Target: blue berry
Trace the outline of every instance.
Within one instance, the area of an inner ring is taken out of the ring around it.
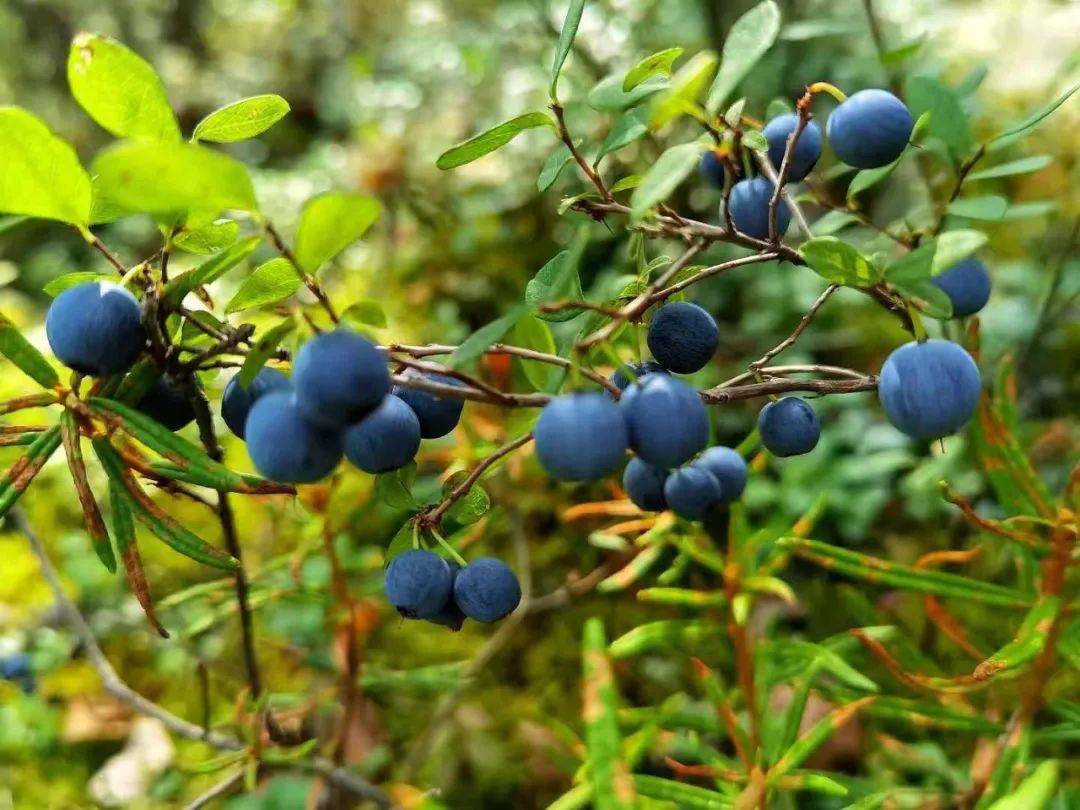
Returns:
[[[422,437],[426,439],[439,438],[452,432],[458,423],[465,403],[461,398],[444,397],[421,390],[398,386],[392,392],[409,405],[418,418]],[[422,374],[410,369],[405,376],[418,376],[429,381],[445,385],[462,386],[461,381],[449,376],[437,374]]]
[[[428,550],[410,549],[395,557],[387,567],[384,580],[384,588],[389,602],[403,617],[413,619],[430,619],[440,614],[450,600],[454,582],[454,578],[447,561],[437,554]]]
[[[127,289],[110,282],[89,282],[77,285],[62,292],[50,305],[46,318],[46,335],[53,353],[65,365],[79,372],[96,376],[105,376],[125,371],[131,367],[144,348],[145,338],[138,301]]]
[[[697,392],[687,384],[669,375],[649,374],[627,388],[619,404],[626,421],[630,446],[645,462],[664,469],[671,469],[687,461],[703,449],[708,442],[709,428],[708,413]]]
[[[986,267],[978,259],[968,258],[954,265],[930,280],[945,293],[952,303],[953,317],[965,317],[976,314],[986,305],[991,293],[991,279]]]
[[[633,362],[626,364],[634,374],[636,379],[652,373],[668,373],[668,370],[655,361],[643,361],[641,362]],[[618,369],[609,377],[609,381],[613,383],[621,392],[632,382],[623,369]]]
[[[705,468],[717,479],[721,486],[723,503],[728,503],[738,498],[742,493],[745,487],[747,479],[747,466],[745,460],[732,448],[720,446],[707,448],[693,464]]]
[[[172,431],[178,431],[195,420],[195,412],[189,396],[189,386],[198,383],[182,381],[166,375],[159,377],[136,404],[137,409]]]
[[[321,334],[304,344],[296,355],[293,371],[293,380],[298,404],[308,419],[330,427],[340,427],[357,422],[381,403],[390,390],[390,378],[384,353],[363,336],[340,327],[334,331]]]
[[[506,564],[496,558],[480,558],[466,565],[455,578],[453,585],[454,602],[468,618],[487,623],[498,621],[512,613],[520,603],[521,591],[517,577]]]
[[[649,464],[635,457],[628,463],[623,476],[623,486],[632,502],[642,510],[651,511],[662,511],[667,508],[664,498],[664,485],[668,475],[667,471]]]
[[[837,157],[849,165],[862,169],[882,167],[896,160],[907,146],[914,124],[910,111],[902,101],[893,94],[881,89],[866,89],[858,92],[849,97],[834,110],[827,121],[826,131],[827,137]]]
[[[976,409],[980,395],[981,381],[977,366],[967,351],[957,344],[947,340],[931,339],[923,342],[910,342],[893,351],[883,365],[879,380],[878,394],[888,420],[903,433],[918,439],[938,438],[954,433],[970,419]]]
[[[224,389],[221,406],[221,415],[231,432],[239,438],[243,439],[245,435],[244,429],[248,414],[253,404],[263,395],[275,390],[290,390],[291,384],[288,377],[276,369],[264,367],[258,373],[246,389],[239,384],[239,374],[231,378]]]
[[[718,189],[723,189],[725,181],[725,170],[723,162],[715,149],[708,149],[702,153],[699,163],[699,172],[701,177],[710,185]]]
[[[708,312],[696,304],[685,302],[676,302],[659,308],[650,325],[647,338],[648,346],[654,357],[662,366],[674,372],[686,374],[696,372],[705,366],[714,354],[719,341],[719,331],[716,321]]]
[[[376,474],[391,471],[404,466],[412,460],[420,446],[421,438],[420,424],[415,413],[404,401],[394,396],[387,396],[378,407],[357,424],[347,429],[344,436],[344,455],[352,464],[365,472]]]
[[[287,391],[274,391],[261,397],[252,408],[248,416],[245,429],[248,453],[259,472],[268,479],[283,483],[311,483],[326,477],[338,464],[342,455],[342,437],[340,431],[326,428],[309,420],[301,410],[294,396]]]
[[[816,123],[810,121],[802,131],[792,153],[789,168],[788,179],[795,181],[801,180],[808,175],[820,157],[822,150],[822,134]],[[763,129],[763,134],[768,142],[768,156],[777,173],[779,174],[788,139],[797,127],[799,119],[793,112],[774,117]]]
[[[664,486],[664,495],[667,506],[679,516],[691,520],[702,520],[711,509],[722,502],[722,494],[721,485],[709,471],[702,466],[690,465],[674,471],[669,475]]]
[[[809,453],[816,445],[820,436],[820,427],[816,414],[810,405],[799,397],[786,397],[768,404],[759,411],[758,425],[762,442],[773,455],[780,457],[787,457]]]
[[[628,446],[627,429],[619,406],[610,397],[596,393],[577,393],[558,397],[546,405],[534,428],[536,452],[542,467],[555,478],[567,481],[597,480],[615,471],[622,462]]]
[[[736,229],[742,233],[758,239],[768,239],[770,218],[769,206],[775,187],[773,183],[763,176],[742,180],[735,184],[730,192],[729,207],[732,221]],[[783,236],[790,222],[790,212],[786,203],[781,198],[777,207],[777,236]]]
[[[455,632],[459,631],[465,622],[466,616],[457,605],[451,587],[451,593],[442,609],[434,615],[424,619],[433,624],[447,627]],[[454,561],[447,560],[453,583],[461,570],[461,565]]]

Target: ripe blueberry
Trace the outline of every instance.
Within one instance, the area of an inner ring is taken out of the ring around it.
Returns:
[[[385,354],[363,336],[341,327],[334,331],[321,334],[304,344],[296,355],[293,371],[293,381],[299,406],[308,419],[330,427],[341,427],[358,421],[380,404],[391,389]]]
[[[127,289],[110,282],[86,282],[65,290],[50,305],[46,318],[46,335],[53,352],[62,363],[78,372],[98,376],[105,376],[129,369],[143,349],[145,338],[138,301]]]
[[[692,520],[699,520],[704,518],[712,508],[722,503],[723,495],[720,483],[708,470],[701,466],[689,465],[670,473],[664,486],[664,496],[668,507],[681,517]]]
[[[619,406],[610,397],[597,393],[576,393],[558,397],[546,405],[534,427],[534,436],[537,456],[543,468],[555,478],[567,481],[597,480],[604,477],[619,467],[628,447],[627,428]]]
[[[664,485],[668,475],[667,471],[649,464],[635,457],[628,463],[623,476],[623,486],[632,502],[642,510],[651,511],[662,511],[667,508],[664,496]]]
[[[420,424],[415,413],[404,401],[394,396],[387,396],[378,407],[357,424],[347,429],[344,436],[344,455],[353,465],[366,472],[375,474],[391,471],[404,466],[412,460],[420,446],[421,438]]]
[[[712,149],[708,149],[702,154],[699,164],[699,172],[701,177],[710,185],[721,190],[724,186],[725,178],[725,169],[722,161],[716,150]]]
[[[430,619],[441,613],[451,596],[454,579],[447,561],[437,554],[428,550],[410,549],[395,557],[388,566],[385,573],[384,586],[388,600],[403,617],[413,619]]]
[[[323,427],[307,419],[293,395],[286,391],[275,391],[262,396],[252,407],[245,426],[248,453],[259,472],[268,479],[283,483],[312,483],[325,477],[337,466],[342,454],[342,437],[341,432]]]
[[[709,423],[707,411],[697,392],[687,384],[669,375],[650,374],[628,387],[619,403],[619,407],[626,420],[630,446],[643,461],[664,469],[671,469],[687,461],[703,449],[708,441]]]
[[[466,616],[457,605],[451,587],[451,593],[445,604],[439,612],[432,616],[425,618],[428,622],[449,628],[453,631],[459,631],[465,622]],[[453,583],[461,569],[460,564],[451,560],[447,560]]]
[[[733,186],[729,198],[729,205],[732,222],[737,230],[749,236],[759,239],[769,239],[769,225],[770,219],[769,206],[775,186],[764,176],[741,180]],[[781,198],[777,207],[777,236],[783,236],[790,222],[790,212],[785,202]]]
[[[978,404],[981,383],[979,371],[971,356],[958,344],[945,340],[932,339],[922,342],[910,342],[893,351],[882,366],[878,390],[880,400],[890,423],[909,436],[920,439],[939,438],[953,433],[970,419]]]
[[[991,279],[986,267],[978,259],[968,258],[954,265],[930,280],[945,293],[952,303],[953,317],[966,317],[979,312],[987,303],[991,290]]]
[[[245,390],[239,383],[239,374],[232,377],[224,389],[221,406],[221,415],[226,424],[234,435],[243,440],[245,433],[244,428],[248,414],[253,404],[262,396],[270,391],[291,389],[291,383],[288,377],[276,369],[263,367]]]
[[[198,383],[189,383],[163,374],[157,379],[137,403],[136,408],[172,431],[178,431],[195,420],[195,412],[189,396],[189,385]]]
[[[882,167],[896,160],[905,149],[913,130],[913,119],[906,105],[894,95],[882,89],[867,89],[855,93],[839,105],[828,118],[826,129],[827,137],[837,157],[849,165],[862,169]]]
[[[788,178],[793,181],[801,180],[808,175],[820,157],[822,149],[822,139],[820,128],[811,120],[802,131],[791,155]],[[768,142],[768,157],[776,171],[779,174],[788,139],[797,127],[799,119],[795,113],[787,113],[776,117],[769,121],[763,130],[763,134]]]
[[[517,577],[506,564],[496,558],[480,558],[466,565],[454,579],[453,588],[454,602],[467,617],[485,623],[495,622],[509,615],[520,604],[521,590]]]
[[[641,362],[632,362],[627,364],[629,368],[634,374],[636,379],[651,373],[668,373],[668,370],[655,361],[643,361]],[[613,383],[621,392],[631,383],[630,378],[622,369],[618,369],[609,377],[609,381]]]
[[[747,477],[747,466],[745,460],[732,448],[720,446],[715,446],[708,449],[693,463],[707,470],[717,479],[721,486],[723,503],[728,503],[739,497],[745,488]]]
[[[674,372],[686,374],[696,372],[705,366],[713,356],[719,341],[719,331],[715,320],[709,313],[698,305],[686,302],[677,302],[660,307],[650,324],[647,340],[649,348],[656,360],[664,367]]]
[[[405,401],[415,413],[419,421],[421,436],[426,439],[432,439],[444,436],[453,431],[459,420],[463,409],[464,401],[458,398],[444,397],[421,390],[397,386],[393,390],[394,395]],[[423,374],[411,369],[406,372],[406,377],[420,377],[431,382],[447,385],[463,386],[459,380],[445,375],[435,374]]]
[[[758,423],[762,443],[774,456],[785,457],[804,454],[812,450],[818,442],[820,435],[820,427],[816,414],[810,405],[799,397],[786,397],[768,404],[759,412]]]

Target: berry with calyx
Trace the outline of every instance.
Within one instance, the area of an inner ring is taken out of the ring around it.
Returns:
[[[788,179],[795,181],[804,179],[814,167],[822,152],[822,137],[820,129],[815,122],[810,121],[802,131],[794,147],[789,163]],[[763,134],[768,142],[768,157],[777,173],[779,173],[789,138],[798,125],[799,117],[792,112],[774,117],[763,129]]]
[[[164,374],[157,379],[136,404],[137,409],[172,431],[177,431],[194,421],[196,416],[189,394],[191,385],[197,385],[197,382],[184,381]]]
[[[654,361],[629,362],[627,366],[634,374],[635,380],[651,373],[670,373],[663,366]],[[609,381],[622,391],[633,382],[629,377],[622,369],[618,369],[609,377]]]
[[[745,460],[732,448],[720,446],[715,446],[707,449],[694,461],[695,465],[700,466],[709,471],[717,479],[721,486],[723,503],[728,503],[738,498],[745,488],[747,477],[747,466]]]
[[[247,388],[241,386],[238,374],[231,378],[224,389],[221,406],[221,415],[231,432],[239,438],[243,439],[245,435],[244,427],[251,408],[258,399],[265,394],[277,390],[291,390],[291,382],[285,374],[273,368],[263,367],[258,373]]]
[[[931,339],[921,342],[912,341],[892,351],[882,368],[878,388],[879,398],[890,423],[908,436],[918,439],[940,438],[955,432],[971,418],[977,406],[980,394],[981,380],[977,366],[967,351],[952,341]]]
[[[535,448],[540,464],[548,473],[559,480],[572,481],[598,480],[615,471],[623,461],[628,445],[627,428],[619,406],[607,395],[596,393],[576,393],[558,397],[546,405],[534,427]]]
[[[452,432],[458,423],[465,403],[459,398],[441,396],[421,390],[397,385],[393,391],[394,395],[405,401],[418,417],[422,437],[426,439],[440,438]],[[461,381],[447,375],[423,373],[410,369],[405,373],[405,377],[417,377],[443,385],[462,386]]]
[[[632,502],[641,509],[647,511],[662,511],[667,508],[664,496],[664,485],[668,475],[667,471],[649,464],[635,457],[628,463],[623,476],[623,487]]]
[[[387,567],[384,580],[384,587],[387,599],[402,617],[412,619],[430,619],[440,614],[450,600],[454,582],[454,577],[446,560],[429,550],[410,549],[396,556]]]
[[[326,428],[309,420],[301,409],[295,397],[288,391],[274,391],[263,396],[256,402],[249,413],[245,428],[248,453],[260,474],[271,480],[282,483],[312,483],[325,477],[338,465],[342,455],[342,436],[340,431]]]
[[[732,223],[739,232],[758,239],[769,239],[770,203],[775,187],[773,183],[764,177],[755,177],[739,181],[733,186],[729,198],[729,207]],[[786,203],[781,199],[777,205],[776,228],[778,237],[784,234],[790,222],[790,212]]]
[[[125,371],[131,367],[144,348],[145,340],[139,303],[132,293],[120,285],[108,282],[88,282],[71,287],[60,294],[50,305],[46,318],[46,335],[53,353],[65,365],[80,373],[96,376],[105,376]]]
[[[497,622],[516,610],[521,598],[521,589],[517,577],[506,564],[496,558],[480,558],[466,565],[454,579],[453,588],[453,598],[459,608],[467,617],[483,623]]]
[[[758,426],[763,445],[774,455],[780,457],[788,457],[808,453],[817,445],[820,435],[820,427],[816,414],[811,406],[803,399],[796,397],[786,397],[768,404],[759,411]]]
[[[643,461],[664,469],[671,469],[684,463],[701,451],[707,443],[709,432],[708,413],[697,392],[687,384],[671,376],[662,374],[649,374],[626,389],[618,406],[625,417],[630,446]]]
[[[380,404],[391,388],[385,354],[363,336],[343,327],[333,331],[320,334],[303,345],[297,353],[293,368],[293,379],[297,402],[308,419],[328,427],[342,427],[358,421]]]
[[[941,289],[950,299],[954,317],[966,317],[978,313],[988,302],[991,291],[991,278],[984,264],[977,259],[968,258],[954,265],[931,279],[932,283]]]
[[[849,165],[862,169],[876,168],[888,165],[899,157],[908,144],[914,124],[910,111],[902,101],[890,92],[879,89],[867,89],[855,93],[840,104],[831,114],[827,122],[826,133],[831,146],[838,158]]]
[[[688,465],[672,472],[668,477],[664,486],[664,495],[667,507],[681,517],[691,520],[702,520],[712,508],[721,504],[723,500],[723,492],[720,484],[712,474],[702,466]]]
[[[412,409],[402,400],[394,396],[387,396],[379,406],[362,420],[345,431],[344,438],[344,454],[348,461],[365,472],[376,474],[398,469],[408,464],[418,451],[421,441],[420,423]]]
[[[708,312],[696,304],[685,302],[676,302],[660,307],[653,318],[648,331],[647,342],[654,357],[664,368],[677,373],[688,374],[698,371],[706,365],[714,354],[719,341],[719,331],[716,321]]]

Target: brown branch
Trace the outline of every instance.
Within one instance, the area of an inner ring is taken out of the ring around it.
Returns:
[[[807,380],[780,378],[767,380],[763,382],[728,388],[717,387],[701,392],[702,399],[708,404],[716,404],[757,398],[777,394],[800,391],[822,394],[842,394],[872,391],[877,389],[877,377],[867,376],[857,380]]]
[[[808,90],[796,105],[798,116],[796,127],[788,137],[782,158],[780,167],[776,168],[777,174],[773,181],[774,185],[773,193],[769,202],[769,241],[777,245],[780,238],[777,222],[780,198],[784,193],[790,172],[792,155],[799,139],[809,122],[812,116],[810,108],[811,95]],[[769,161],[766,155],[765,162]]]
[[[614,199],[597,170],[589,164],[574,142],[565,124],[564,110],[560,103],[552,103],[551,108],[558,126],[558,136],[567,147],[582,172],[595,188],[605,202],[610,202]]]
[[[334,324],[338,324],[340,320],[338,315],[327,295],[315,276],[302,267],[293,251],[288,246],[270,221],[265,221],[264,229],[273,246],[278,253],[290,263],[301,280],[308,289],[315,297]]]
[[[830,297],[839,289],[839,285],[830,284],[815,301],[810,308],[802,317],[794,331],[786,338],[758,359],[749,364],[750,370],[758,371],[774,358],[796,342],[816,314]]]
[[[769,261],[780,258],[780,254],[775,252],[764,252],[736,259],[702,269],[693,275],[670,286],[657,290],[649,295],[648,306],[665,301],[668,298],[705,279],[742,266]]]

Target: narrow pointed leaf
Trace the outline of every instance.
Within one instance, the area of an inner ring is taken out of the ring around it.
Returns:
[[[238,376],[238,381],[240,385],[245,387],[249,386],[277,349],[282,340],[296,328],[296,320],[288,319],[279,323],[264,333],[258,340],[245,359]]]
[[[106,526],[88,481],[81,445],[81,436],[73,414],[68,409],[61,414],[60,426],[62,441],[67,459],[69,469],[84,516],[85,527],[98,557],[110,572],[116,572],[116,562]]]
[[[671,803],[677,808],[689,810],[726,810],[733,807],[733,800],[725,794],[694,785],[656,776],[635,773],[632,778],[634,787],[640,796]]]
[[[532,112],[502,123],[444,152],[436,161],[437,167],[442,170],[449,170],[472,162],[498,149],[508,143],[525,130],[544,126],[554,128],[555,124],[547,113],[539,112]]]
[[[632,194],[631,201],[633,219],[640,219],[652,208],[667,199],[684,179],[692,173],[697,165],[704,147],[704,143],[695,142],[678,145],[667,149],[652,165]]]
[[[586,0],[570,0],[566,16],[561,28],[551,71],[551,81],[549,95],[553,100],[557,99],[557,87],[559,77],[566,59],[573,45],[585,6]]]
[[[723,47],[721,65],[708,95],[707,108],[712,113],[719,111],[741,81],[753,68],[775,41],[780,30],[781,16],[779,8],[775,2],[768,0],[759,4],[741,16],[728,31]]]
[[[0,519],[4,516],[20,498],[44,465],[61,444],[60,426],[54,426],[40,433],[24,455],[19,458],[8,470],[0,482]]]
[[[526,310],[522,304],[514,307],[502,317],[480,328],[459,345],[449,357],[447,364],[451,368],[460,369],[470,365],[481,357],[491,345],[503,339],[516,324]]]
[[[1020,669],[1042,652],[1048,641],[1050,632],[1061,608],[1061,599],[1054,596],[1047,596],[1040,599],[1025,616],[1014,639],[976,667],[973,674],[977,680],[985,680],[1003,673]]]
[[[52,389],[59,385],[59,378],[57,373],[40,352],[25,338],[14,324],[4,315],[0,313],[0,353],[14,364],[20,370],[44,388]]]
[[[621,748],[617,714],[617,691],[606,647],[606,641],[602,623],[597,617],[587,620],[584,630],[583,653],[583,715],[585,723],[585,743],[589,772],[589,781],[593,788],[593,806],[599,810],[618,810],[635,807],[635,792],[626,765],[621,758]]]
[[[195,268],[173,279],[166,285],[165,296],[168,302],[175,305],[181,303],[185,296],[202,286],[212,283],[247,258],[258,246],[261,240],[259,236],[252,236],[233,245],[207,260]]]
[[[111,520],[112,530],[117,552],[120,556],[129,586],[140,605],[149,623],[164,638],[168,638],[169,634],[158,619],[137,545],[130,497],[120,483],[110,477],[109,485]]]

